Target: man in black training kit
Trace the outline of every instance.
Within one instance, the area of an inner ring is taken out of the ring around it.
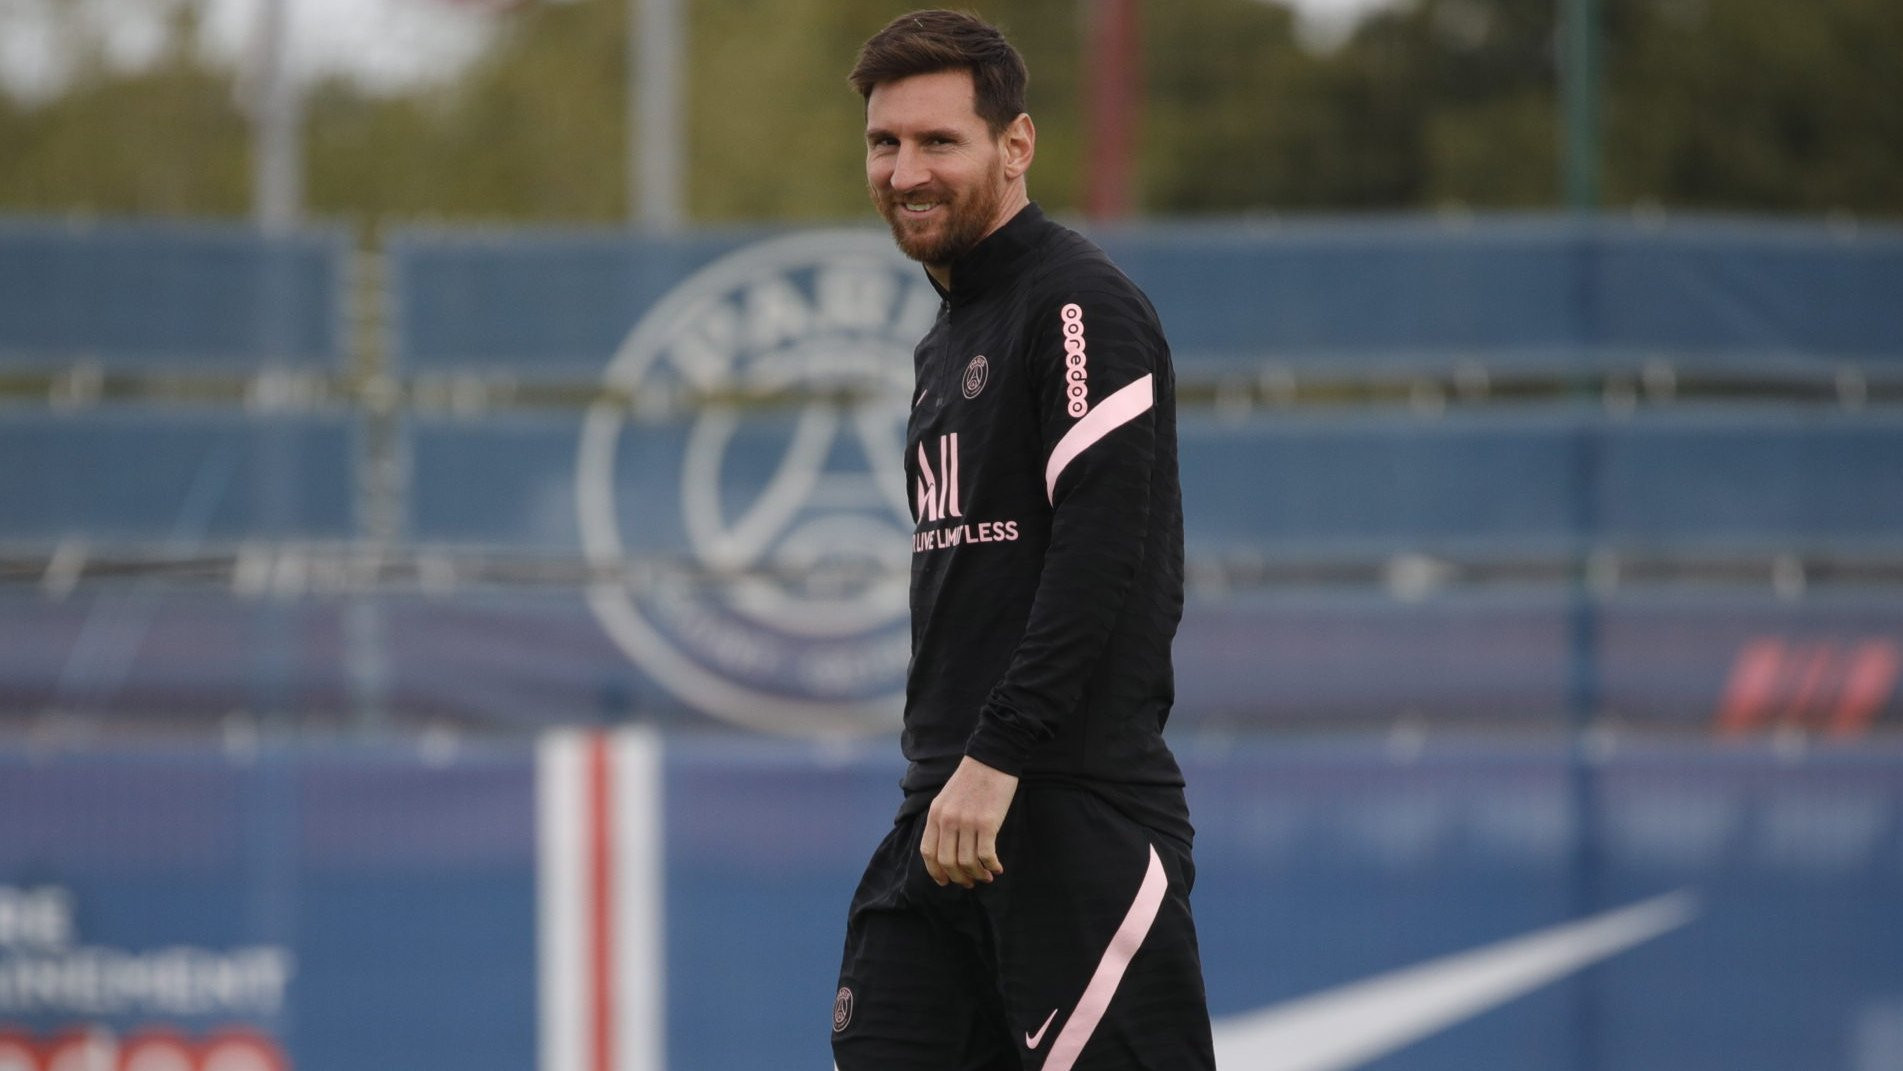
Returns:
[[[867,173],[871,196],[904,253],[922,263],[943,300],[935,325],[915,351],[916,389],[904,455],[916,521],[911,589],[913,643],[902,742],[909,764],[896,826],[876,851],[852,901],[832,1027],[839,1071],[1197,1071],[1215,1066],[1189,896],[1194,874],[1182,774],[1161,735],[1174,698],[1170,646],[1181,614],[1183,566],[1172,366],[1156,315],[1145,297],[1090,241],[1047,219],[1026,194],[1036,132],[1024,108],[1025,65],[998,30],[970,15],[926,10],[899,18],[866,42],[850,79],[866,101]]]

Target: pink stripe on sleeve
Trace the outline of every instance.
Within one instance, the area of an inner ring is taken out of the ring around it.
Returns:
[[[1108,396],[1070,428],[1055,447],[1046,466],[1047,498],[1054,503],[1055,484],[1065,468],[1087,449],[1113,431],[1149,410],[1154,403],[1153,374],[1147,374]]]
[[[1076,1007],[1053,1044],[1042,1071],[1070,1071],[1088,1040],[1100,1022],[1130,963],[1155,921],[1167,889],[1167,878],[1155,848],[1150,845],[1148,866],[1134,901],[1096,969]]]

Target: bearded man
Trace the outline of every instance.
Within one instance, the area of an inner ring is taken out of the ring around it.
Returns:
[[[909,762],[895,826],[875,852],[853,899],[832,1024],[839,1071],[1137,1071],[1197,1071],[1215,1066],[1190,899],[1193,837],[1179,767],[1161,736],[1175,697],[1170,650],[1182,609],[1183,553],[1172,362],[1157,316],[1145,296],[1093,243],[1047,218],[1027,196],[1037,134],[1025,107],[1026,66],[999,30],[969,14],[927,10],[897,18],[865,43],[849,81],[865,100],[867,176],[871,197],[903,253],[921,262],[943,301],[934,326],[915,351],[916,389],[904,454],[916,521],[911,585],[912,647],[901,748]]]

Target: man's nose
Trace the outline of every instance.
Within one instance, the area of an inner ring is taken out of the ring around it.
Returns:
[[[925,184],[929,179],[930,173],[917,149],[902,145],[898,148],[894,161],[894,167],[890,182],[894,190],[906,190],[913,189]]]

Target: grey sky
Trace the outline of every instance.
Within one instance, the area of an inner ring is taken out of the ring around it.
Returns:
[[[304,76],[343,74],[383,89],[399,89],[451,76],[482,51],[496,22],[488,11],[498,0],[288,0],[295,23],[294,65]],[[92,26],[108,28],[108,61],[132,69],[151,60],[162,39],[164,18],[180,2],[198,3],[204,11],[205,49],[228,63],[252,49],[262,0],[0,0],[0,84],[16,93],[40,95],[61,84],[70,71],[70,50],[62,48],[55,11]],[[1303,13],[1303,39],[1322,47],[1338,41],[1362,14],[1397,0],[1286,0]],[[583,0],[587,2],[623,2],[627,0]]]

